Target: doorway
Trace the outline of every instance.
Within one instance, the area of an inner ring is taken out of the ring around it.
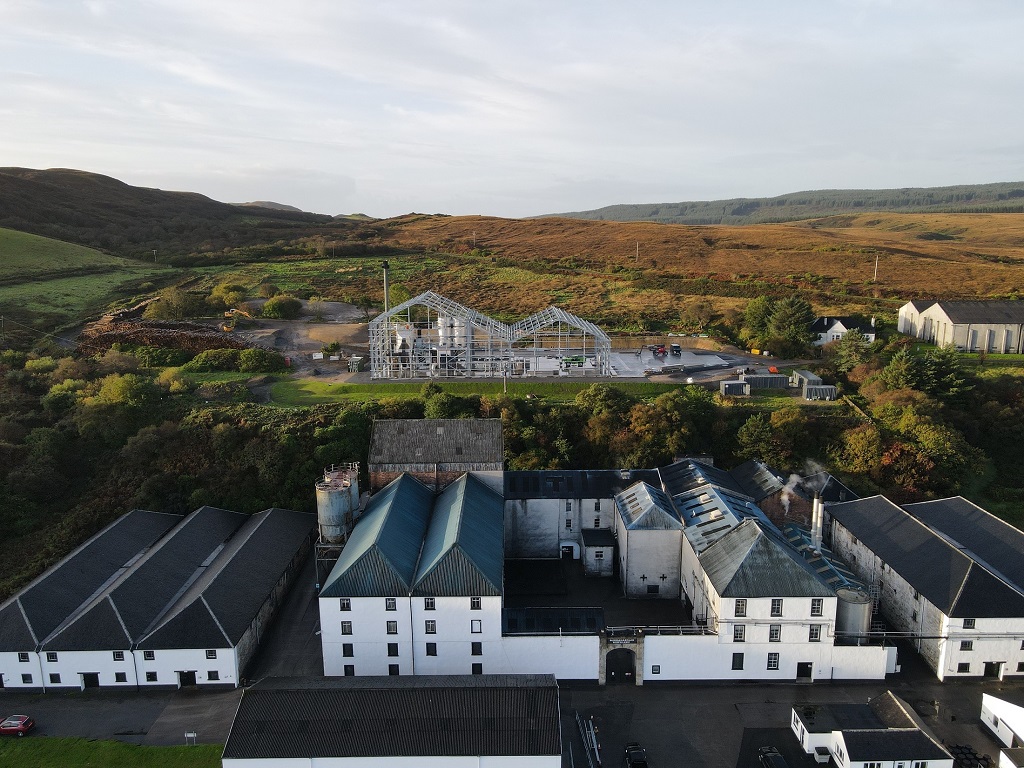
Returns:
[[[81,673],[82,683],[83,689],[98,688],[100,684],[99,681],[99,673]]]
[[[984,677],[989,678],[1002,678],[1002,669],[1005,662],[984,662]]]
[[[178,677],[179,687],[190,687],[196,685],[196,671],[178,671]]]
[[[636,653],[632,650],[627,648],[618,648],[608,652],[606,659],[606,681],[608,685],[621,684],[635,684]]]
[[[797,680],[811,680],[813,669],[813,662],[798,662],[797,667]]]

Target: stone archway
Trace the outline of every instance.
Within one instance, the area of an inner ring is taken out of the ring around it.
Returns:
[[[621,684],[627,684],[632,685],[636,684],[636,654],[631,648],[619,647],[608,651],[606,657],[606,684],[610,685]]]

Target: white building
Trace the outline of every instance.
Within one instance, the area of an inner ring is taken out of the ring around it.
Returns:
[[[849,317],[832,317],[818,317],[811,327],[811,333],[815,335],[815,340],[811,343],[815,346],[822,346],[828,343],[838,341],[851,331],[859,333],[865,337],[868,342],[872,342],[876,339],[874,318],[872,318],[870,324],[864,325]]]
[[[250,516],[205,506],[184,518],[136,510],[115,521],[0,607],[0,675],[4,687],[36,689],[110,687],[238,686],[244,667],[258,647],[263,626],[269,621],[309,549],[315,520],[312,515],[276,509]]]
[[[336,768],[372,766],[383,768],[431,768],[443,766],[493,768],[559,768],[562,764],[558,687],[551,676],[490,675],[474,677],[425,677],[414,680],[400,677],[337,678],[333,679],[283,678],[263,680],[243,692],[222,756],[223,768],[301,767]]]
[[[898,328],[900,332],[940,346],[953,345],[959,349],[971,352],[1024,353],[1024,301],[910,301],[899,309]]]
[[[881,495],[830,506],[832,548],[860,578],[877,592],[881,612],[895,631],[911,635],[915,646],[940,680],[956,677],[991,677],[1024,676],[1024,534],[960,497],[898,507]]]

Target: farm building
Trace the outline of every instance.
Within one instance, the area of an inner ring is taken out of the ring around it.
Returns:
[[[558,686],[551,676],[491,675],[474,677],[382,677],[323,679],[273,678],[262,681],[244,691],[229,732],[222,759],[223,768],[269,766],[398,766],[473,766],[558,768],[562,765]]]
[[[428,290],[376,317],[369,325],[371,377],[383,379],[414,378],[526,377],[548,374],[573,374],[612,375],[610,338],[599,327],[562,309],[552,306],[510,326]]]
[[[811,326],[810,331],[817,338],[811,343],[815,346],[822,346],[828,343],[840,340],[843,336],[852,331],[858,332],[865,337],[868,342],[872,342],[876,339],[875,328],[875,322],[873,317],[869,325],[863,325],[853,318],[831,316],[833,317],[818,317]]]
[[[185,517],[135,510],[112,523],[0,607],[0,676],[4,687],[37,689],[107,687],[237,686],[295,572],[308,554],[316,519],[312,515],[273,508],[251,516],[205,506]]]
[[[911,301],[899,309],[898,331],[940,346],[952,345],[967,352],[1024,353],[1024,301],[939,301],[931,302]]]
[[[371,491],[379,490],[403,473],[408,473],[435,490],[441,490],[467,472],[501,472],[504,463],[501,419],[378,419],[373,422],[368,463]]]

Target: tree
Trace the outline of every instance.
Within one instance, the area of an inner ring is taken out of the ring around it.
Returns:
[[[912,389],[920,389],[922,373],[920,360],[914,356],[906,349],[900,349],[892,358],[878,376],[889,390]]]
[[[714,308],[711,302],[705,298],[701,298],[690,304],[684,311],[681,318],[682,322],[687,326],[691,328],[695,328],[698,332],[703,332],[707,326],[711,323],[715,316]]]
[[[278,286],[272,283],[262,283],[259,287],[259,295],[264,298],[272,298],[281,292]]]
[[[921,389],[929,394],[943,400],[960,400],[968,392],[974,388],[974,384],[969,382],[959,354],[953,345],[929,349],[925,354],[922,361]]]
[[[839,340],[828,345],[836,370],[843,373],[847,373],[862,363],[867,359],[869,351],[867,338],[857,330],[850,330]]]
[[[268,318],[281,319],[296,319],[300,315],[302,308],[302,304],[300,300],[290,296],[284,295],[277,295],[267,300],[263,307],[263,316]]]
[[[212,290],[206,302],[216,309],[220,309],[237,307],[245,300],[247,292],[246,288],[242,285],[230,283],[221,283]]]
[[[772,429],[767,419],[761,414],[754,414],[747,419],[737,431],[736,435],[738,447],[738,455],[745,459],[762,459],[771,462],[766,454],[770,454],[772,449]]]
[[[389,286],[388,296],[389,300],[389,308],[393,308],[411,299],[412,295],[408,288],[401,284],[396,283]]]
[[[798,296],[790,296],[778,301],[775,305],[769,321],[769,330],[772,336],[801,345],[809,345],[813,339],[813,335],[810,330],[815,318],[813,310],[810,304]]]
[[[745,336],[749,339],[762,339],[768,336],[770,321],[775,305],[775,300],[769,296],[759,296],[749,301],[744,310],[743,330]]]
[[[185,291],[176,287],[172,287],[163,292],[158,301],[148,304],[143,316],[149,319],[179,320],[201,316],[206,312],[206,306],[203,296]]]

